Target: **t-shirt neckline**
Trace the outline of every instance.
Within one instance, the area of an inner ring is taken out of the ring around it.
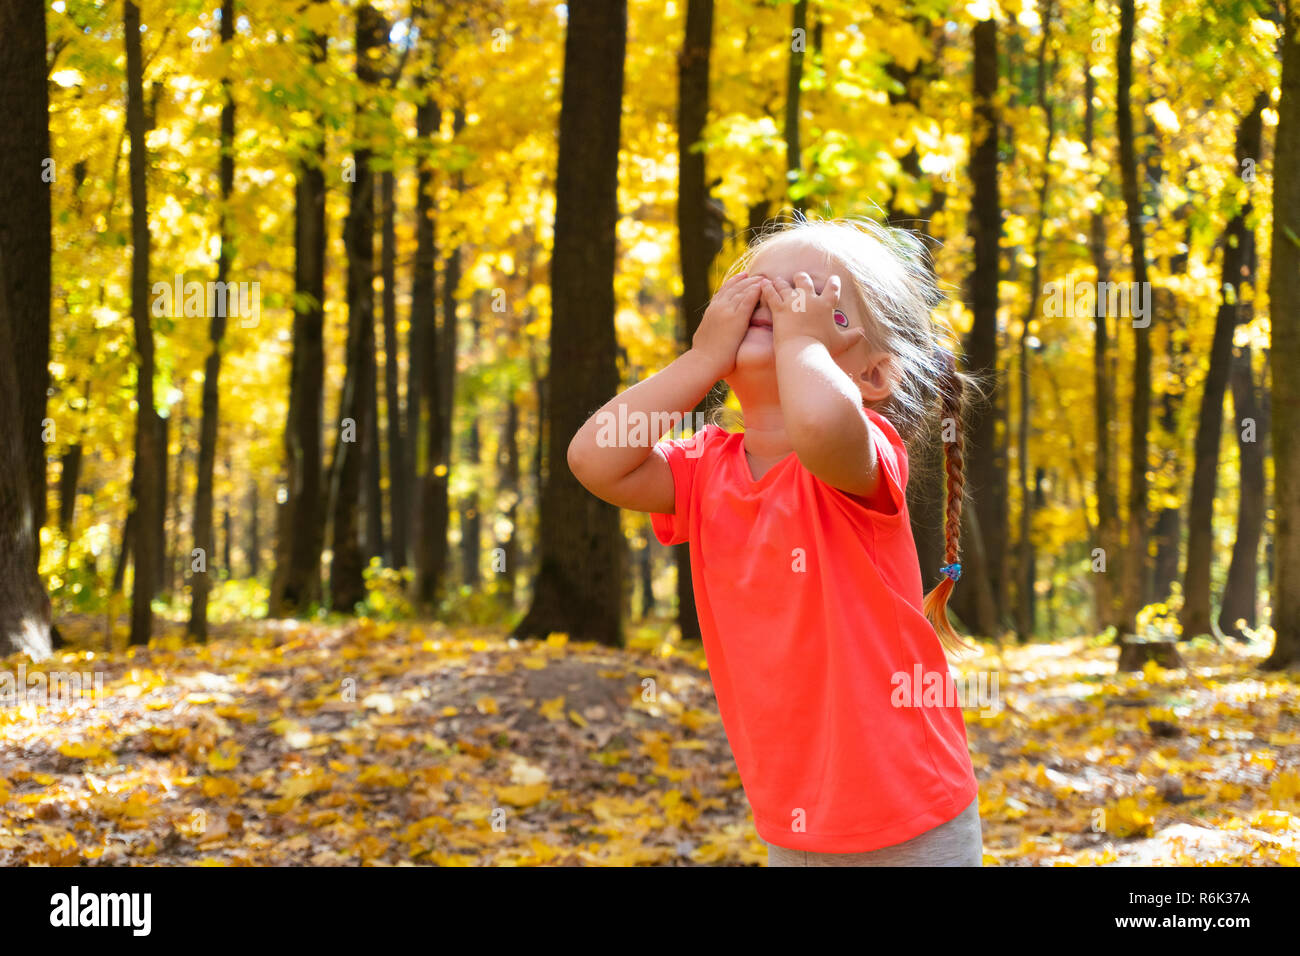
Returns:
[[[797,457],[797,453],[793,450],[784,457],[775,463],[758,479],[754,478],[744,445],[744,433],[740,432],[737,444],[742,474],[751,488],[760,488],[767,484],[774,474],[785,466],[790,459]]]

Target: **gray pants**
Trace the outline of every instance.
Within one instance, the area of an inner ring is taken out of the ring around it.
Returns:
[[[978,797],[958,816],[904,842],[872,851],[857,853],[821,853],[790,849],[768,844],[768,866],[982,866],[982,831],[978,811]]]

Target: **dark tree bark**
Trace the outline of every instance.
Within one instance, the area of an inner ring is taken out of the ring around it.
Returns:
[[[381,175],[382,224],[381,267],[383,290],[381,302],[384,333],[386,414],[388,438],[388,453],[391,567],[404,568],[407,562],[408,543],[406,534],[409,511],[406,480],[407,474],[405,463],[407,459],[399,394],[399,344],[397,340],[394,175],[390,170]]]
[[[973,191],[970,227],[974,248],[974,266],[968,281],[968,295],[974,319],[965,346],[969,370],[987,382],[988,403],[977,403],[969,412],[966,491],[973,503],[982,540],[979,548],[967,548],[962,575],[986,578],[992,598],[993,618],[989,617],[987,603],[979,600],[978,588],[956,588],[953,594],[954,609],[975,635],[995,636],[1000,629],[1005,597],[1004,565],[1007,535],[1007,468],[1005,448],[998,441],[996,425],[1003,384],[998,380],[998,336],[997,321],[1000,239],[1002,231],[998,179],[998,145],[999,115],[995,101],[998,85],[997,23],[987,19],[974,26],[974,115],[970,167]]]
[[[677,123],[678,136],[679,182],[677,212],[679,251],[683,284],[679,325],[682,347],[689,347],[711,297],[709,272],[723,241],[723,229],[711,203],[707,184],[705,152],[693,148],[701,141],[708,114],[710,97],[710,62],[713,26],[713,0],[688,0],[683,47],[679,58]],[[700,629],[694,597],[689,547],[684,544],[673,547],[677,568],[678,619],[682,640],[700,640]],[[695,408],[697,422],[706,411],[708,396]]]
[[[1130,423],[1130,469],[1127,558],[1123,580],[1123,608],[1120,623],[1120,636],[1136,633],[1136,617],[1143,605],[1150,573],[1148,554],[1148,433],[1150,425],[1151,357],[1150,327],[1154,322],[1154,298],[1147,297],[1150,304],[1145,327],[1134,326],[1133,396]],[[1133,263],[1133,280],[1142,291],[1149,288],[1140,196],[1131,107],[1132,69],[1132,49],[1135,23],[1134,0],[1120,0],[1121,24],[1117,61],[1117,122],[1123,194]]]
[[[500,476],[499,491],[506,503],[504,517],[510,529],[506,538],[497,545],[502,548],[501,594],[503,602],[510,610],[514,605],[519,554],[518,539],[519,502],[522,491],[519,440],[519,410],[512,390],[506,401],[506,412],[502,428],[499,457]]]
[[[23,651],[38,661],[48,658],[52,652],[50,603],[37,572],[37,531],[30,484],[25,466],[27,455],[21,429],[4,427],[0,432],[0,657]],[[19,329],[18,312],[12,307],[8,281],[8,254],[0,245],[0,409],[11,410],[19,407],[17,363],[14,345]]]
[[[460,533],[461,581],[471,588],[477,589],[481,582],[481,537],[480,498],[476,487],[472,487],[461,498],[459,505]],[[479,468],[481,460],[481,440],[479,422],[479,409],[476,403],[471,403],[468,412],[470,419],[469,425],[464,434],[463,461],[472,473]],[[476,314],[471,314],[469,354],[476,355],[478,344],[478,320]]]
[[[131,301],[137,363],[137,422],[133,471],[135,528],[131,558],[134,570],[130,636],[131,645],[147,644],[152,634],[151,602],[158,578],[158,540],[153,531],[161,521],[163,494],[159,486],[160,428],[154,402],[153,382],[155,371],[154,343],[150,320],[149,285],[150,243],[147,202],[145,128],[140,21],[139,9],[132,0],[126,0],[124,14],[127,92],[126,120],[130,147],[129,173],[132,211],[131,222],[132,248]]]
[[[234,577],[233,556],[233,528],[230,493],[228,491],[223,498],[223,517],[222,544],[223,558],[220,566],[224,579],[229,580]],[[224,470],[227,482],[233,484],[233,469],[228,447],[224,460]]]
[[[411,526],[414,530],[410,547],[411,559],[415,572],[412,591],[416,602],[429,607],[433,599],[434,583],[429,573],[429,538],[432,529],[426,499],[427,474],[432,468],[433,451],[427,447],[427,436],[433,425],[427,424],[428,416],[436,413],[437,349],[437,251],[434,221],[435,202],[433,174],[427,153],[417,153],[415,216],[416,249],[412,272],[410,333],[408,343],[407,426],[407,480]],[[441,127],[441,111],[430,90],[430,76],[420,76],[419,84],[423,97],[416,110],[416,139],[422,150],[427,150]]]
[[[186,444],[186,400],[182,384],[180,398],[175,405],[177,452],[171,466],[171,490],[168,496],[171,528],[165,543],[163,567],[164,581],[164,591],[169,593],[175,591],[180,580],[177,573],[179,554],[184,544],[181,538],[183,507],[184,467]],[[171,458],[170,452],[166,457]]]
[[[795,0],[792,9],[792,25],[787,75],[784,132],[786,151],[786,197],[790,187],[796,183],[802,174],[800,131],[801,108],[800,103],[804,53],[807,40],[806,22],[807,10],[807,0]],[[807,206],[804,197],[791,200],[791,204],[801,213]]]
[[[1222,267],[1221,294],[1194,448],[1194,468],[1188,512],[1187,559],[1183,590],[1184,598],[1181,620],[1184,639],[1212,632],[1210,600],[1213,516],[1222,429],[1224,396],[1231,373],[1233,332],[1238,324],[1243,287],[1252,281],[1245,267],[1251,239],[1246,222],[1253,209],[1249,198],[1226,227]],[[1261,93],[1238,126],[1236,153],[1239,172],[1243,159],[1259,160],[1262,143],[1262,111],[1268,102],[1267,94]]]
[[[1259,546],[1267,510],[1265,471],[1265,445],[1269,431],[1269,423],[1256,389],[1249,345],[1238,348],[1233,358],[1230,376],[1235,420],[1232,425],[1237,439],[1240,464],[1240,480],[1235,538],[1218,620],[1221,633],[1243,640],[1247,637],[1238,622],[1242,621],[1248,627],[1255,628],[1258,603]]]
[[[42,436],[49,382],[51,268],[51,189],[56,170],[48,163],[51,156],[48,117],[45,5],[37,0],[8,0],[0,5],[0,115],[5,119],[0,124],[0,250],[6,258],[7,291],[13,332],[8,353],[14,357],[17,395],[5,425],[19,428],[21,457],[12,463],[27,484],[31,518],[36,535],[33,571],[39,565],[39,531],[46,519],[46,457],[48,448]]]
[[[321,435],[323,414],[324,358],[323,340],[326,230],[323,138],[312,152],[298,162],[295,195],[295,297],[289,401],[284,440],[287,480],[285,501],[277,513],[276,567],[272,579],[269,609],[271,616],[286,616],[302,610],[320,598],[320,565],[324,539],[325,517]],[[314,65],[323,64],[326,54],[326,37],[308,33],[304,37]]]
[[[1121,579],[1120,572],[1122,557],[1119,507],[1115,483],[1112,436],[1114,400],[1113,378],[1108,367],[1111,351],[1106,306],[1100,297],[1095,297],[1093,366],[1095,426],[1094,484],[1097,497],[1097,515],[1095,547],[1100,548],[1105,570],[1093,572],[1096,625],[1099,632],[1118,625],[1117,588],[1113,582]],[[1088,241],[1098,289],[1109,280],[1104,213],[1099,204],[1090,217]],[[1091,160],[1097,161],[1094,99],[1096,91],[1090,62],[1085,62],[1085,147]],[[1107,181],[1105,174],[1099,174],[1095,188],[1100,192]]]
[[[372,327],[368,337],[375,349],[366,359],[369,366],[367,377],[371,385],[365,396],[367,407],[366,415],[369,423],[365,456],[364,480],[361,499],[365,522],[364,553],[367,559],[378,557],[383,560],[385,548],[383,525],[382,472],[382,463],[378,393],[379,388],[377,351],[379,347],[373,326],[374,316],[372,311]]]
[[[59,485],[59,502],[60,506],[59,525],[61,533],[67,538],[71,537],[75,517],[76,495],[80,477],[83,454],[82,445],[78,443],[70,446],[62,457]]]
[[[1153,532],[1155,551],[1150,590],[1144,599],[1146,603],[1167,601],[1178,578],[1182,532],[1182,510],[1176,503],[1157,510]],[[1160,429],[1163,434],[1158,444],[1160,463],[1157,470],[1172,475],[1171,485],[1183,495],[1182,489],[1186,487],[1184,457],[1173,451],[1179,440],[1177,423],[1182,393],[1174,389],[1163,389],[1160,395]],[[1173,290],[1162,290],[1167,305],[1158,308],[1169,316],[1162,326],[1169,377],[1175,381],[1186,379],[1187,352],[1185,331],[1186,318],[1179,306],[1179,300]],[[1183,249],[1191,250],[1193,239],[1190,217],[1191,203],[1184,203],[1173,215],[1174,221],[1186,223]],[[1186,272],[1189,256],[1185,251],[1169,257],[1166,273],[1175,279]],[[1163,175],[1158,151],[1152,147],[1147,162],[1147,180],[1158,185]],[[1153,123],[1149,131],[1152,143],[1157,142]]]
[[[168,491],[170,484],[169,480],[170,466],[170,437],[171,417],[159,415],[156,420],[159,436],[158,486],[161,497],[158,520],[154,530],[157,558],[154,596],[165,595],[168,589],[168,571],[170,556],[166,519],[170,503]]]
[[[461,577],[464,584],[476,589],[481,585],[481,539],[482,527],[479,495],[472,489],[460,500],[460,527]],[[472,468],[479,463],[481,448],[479,423],[476,418],[470,422],[465,434],[464,455],[466,464]]]
[[[639,564],[641,600],[640,612],[642,621],[648,619],[655,613],[655,597],[653,587],[653,545],[651,537],[647,534],[644,545],[640,550],[638,564]]]
[[[436,606],[442,595],[450,563],[448,536],[451,503],[449,497],[450,473],[453,445],[453,403],[458,345],[457,293],[461,278],[460,248],[456,246],[444,257],[441,296],[441,324],[426,342],[427,348],[423,364],[425,379],[425,398],[428,409],[426,437],[427,465],[421,484],[421,530],[415,577],[417,598],[423,603]],[[453,136],[459,135],[465,123],[464,110],[458,107],[453,110]],[[463,176],[456,174],[454,185],[457,195],[463,188]]]
[[[126,569],[129,563],[133,547],[134,531],[136,522],[134,504],[136,497],[136,481],[133,473],[130,489],[130,501],[123,524],[120,545],[115,563],[110,590],[112,594],[117,594],[122,592],[124,586]]]
[[[1271,425],[1275,472],[1275,515],[1272,624],[1276,637],[1275,647],[1263,666],[1277,670],[1300,662],[1300,438],[1297,411],[1300,407],[1300,325],[1293,319],[1300,304],[1300,178],[1293,172],[1300,168],[1300,0],[1287,0],[1282,9],[1284,20],[1281,42],[1283,64],[1274,155],[1273,213],[1269,299],[1272,312],[1270,366],[1274,410]]]
[[[1019,529],[1019,581],[1017,587],[1016,627],[1018,640],[1022,643],[1029,642],[1035,630],[1034,594],[1036,581],[1036,564],[1032,536],[1032,519],[1035,502],[1041,498],[1042,468],[1038,469],[1032,487],[1030,478],[1029,441],[1032,418],[1030,378],[1030,333],[1032,321],[1038,310],[1048,195],[1051,183],[1050,170],[1052,148],[1055,136],[1054,112],[1046,89],[1055,65],[1055,55],[1050,65],[1047,57],[1053,12],[1052,1],[1048,1],[1042,9],[1042,29],[1036,64],[1035,86],[1038,105],[1043,114],[1046,133],[1042,159],[1042,170],[1037,196],[1038,214],[1032,246],[1033,263],[1030,274],[1028,302],[1022,322],[1019,344],[1019,370],[1020,374],[1018,448],[1021,506]]]
[[[205,363],[194,511],[194,547],[202,552],[205,570],[195,572],[192,577],[189,635],[202,640],[207,639],[207,612],[214,552],[213,517],[213,484],[220,414],[220,388],[221,353],[228,317],[224,303],[219,302],[210,320],[209,338],[210,344]],[[231,241],[228,207],[233,190],[234,166],[234,106],[230,81],[224,76],[221,84],[223,99],[220,126],[219,182],[220,196],[219,228],[220,248],[217,266],[218,288],[227,288],[230,273]],[[221,43],[228,50],[234,36],[234,0],[224,0],[221,15]]]
[[[618,645],[622,642],[620,612],[625,548],[617,510],[586,492],[567,468],[567,444],[590,412],[617,391],[614,279],[619,139],[627,26],[626,0],[569,7],[557,168],[555,238],[551,275],[553,301],[548,384],[549,442],[546,480],[541,493],[540,521],[541,557],[532,606],[514,632],[516,637],[543,637],[557,630],[575,639]]]
[[[359,103],[356,110],[358,146],[354,153],[355,172],[344,236],[348,263],[347,290],[349,321],[346,370],[331,476],[332,545],[333,556],[330,573],[330,608],[350,614],[366,595],[363,573],[368,561],[359,539],[361,515],[361,493],[371,429],[375,427],[370,415],[375,383],[375,346],[373,289],[374,267],[374,177],[370,165],[372,151],[364,143],[363,127],[368,108]],[[368,54],[384,42],[386,23],[368,2],[358,6],[355,33],[358,78],[363,88],[375,84],[378,74]]]
[[[252,476],[249,481],[246,520],[248,577],[255,580],[260,574],[261,570],[261,545],[259,511],[260,499],[260,494],[256,477]]]

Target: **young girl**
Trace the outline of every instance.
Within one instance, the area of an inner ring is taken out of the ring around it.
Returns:
[[[866,222],[798,220],[757,240],[736,263],[706,310],[690,348],[669,366],[613,398],[577,431],[568,449],[568,464],[588,491],[617,506],[651,513],[656,537],[666,545],[689,542],[694,593],[708,666],[723,723],[760,836],[769,846],[769,865],[982,865],[976,782],[944,650],[960,643],[946,618],[946,599],[960,573],[958,539],[963,484],[961,416],[964,383],[951,354],[937,344],[931,314],[939,299],[921,244],[910,233]],[[909,463],[903,436],[918,436],[929,421],[946,422],[946,562],[941,583],[922,602],[922,579],[904,497]],[[721,378],[734,390],[744,413],[743,434],[709,423],[689,439],[657,442],[666,429],[692,410]],[[648,442],[611,442],[602,422],[650,422]]]

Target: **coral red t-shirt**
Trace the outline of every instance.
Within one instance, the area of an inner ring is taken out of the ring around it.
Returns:
[[[889,514],[813,476],[792,453],[754,481],[744,451],[743,436],[710,424],[689,438],[658,443],[674,474],[675,514],[652,514],[655,535],[666,545],[689,542],[694,592],[705,651],[723,725],[761,838],[772,845],[815,852],[864,852],[903,842],[956,817],[978,795],[963,719],[940,640],[922,612],[922,582],[904,494],[908,469],[905,445],[892,425],[874,410],[865,410],[892,508]],[[938,694],[898,694],[918,677],[943,688],[948,706],[934,704]],[[927,706],[893,706],[900,699]]]

